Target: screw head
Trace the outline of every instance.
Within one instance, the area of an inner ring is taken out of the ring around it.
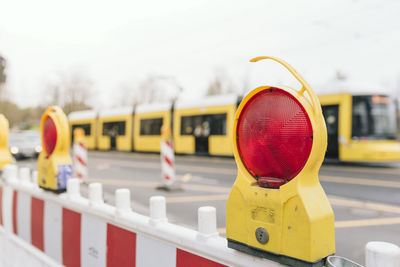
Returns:
[[[265,228],[261,227],[260,227],[256,229],[255,233],[257,241],[262,244],[266,244],[269,240],[269,235]]]

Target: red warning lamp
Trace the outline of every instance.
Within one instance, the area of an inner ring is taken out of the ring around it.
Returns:
[[[241,112],[237,124],[237,145],[239,154],[245,167],[256,180],[261,187],[274,188],[278,188],[295,177],[302,170],[308,159],[310,154],[313,142],[313,131],[311,123],[306,111],[296,98],[282,89],[271,87],[270,89],[261,91],[248,100]]]
[[[53,120],[53,119],[48,116],[45,120],[44,124],[43,137],[43,144],[48,157],[52,154],[55,148],[57,141],[57,131],[56,126]]]
[[[279,63],[289,71],[303,86],[298,89],[294,88],[263,85],[252,90],[243,99],[236,112],[233,129],[234,154],[238,169],[238,174],[227,201],[226,216],[226,235],[229,247],[255,256],[268,258],[289,266],[324,266],[325,258],[335,252],[334,216],[328,200],[319,182],[318,171],[323,161],[327,145],[327,132],[321,107],[317,95],[303,78],[286,61],[273,57],[258,57],[250,61],[255,62],[265,59],[269,59]]]

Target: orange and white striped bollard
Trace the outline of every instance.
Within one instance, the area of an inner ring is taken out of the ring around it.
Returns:
[[[81,128],[76,128],[74,131],[73,157],[73,159],[75,176],[83,180],[87,179],[88,177],[88,169],[87,165],[88,159],[86,143],[84,137],[84,130]]]
[[[161,168],[161,173],[163,186],[159,187],[159,189],[163,189],[169,191],[177,188],[175,176],[175,168],[174,163],[175,165],[174,150],[173,144],[170,127],[163,126],[161,130],[162,134],[162,138],[160,146]]]

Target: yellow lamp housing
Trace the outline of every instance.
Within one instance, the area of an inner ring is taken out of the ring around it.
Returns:
[[[2,114],[0,114],[0,171],[2,171],[4,166],[4,165],[11,164],[12,159],[12,155],[11,154],[8,147],[8,141],[9,123],[5,116]]]
[[[42,117],[41,121],[42,151],[39,156],[38,161],[38,183],[41,188],[56,192],[64,192],[66,189],[67,180],[72,177],[72,162],[69,154],[70,138],[68,121],[66,116],[62,109],[56,106],[52,106],[47,108]]]
[[[288,87],[262,86],[253,90],[243,99],[236,112],[233,132],[234,154],[238,170],[238,174],[227,201],[226,224],[228,247],[293,266],[324,266],[325,257],[335,253],[334,214],[325,194],[319,182],[318,175],[319,169],[323,161],[327,146],[327,132],[319,101],[315,93],[303,78],[288,64],[282,60],[272,57],[257,57],[250,62],[256,62],[262,59],[271,59],[283,65],[303,86],[299,91]],[[296,112],[290,115],[292,107],[298,108]],[[309,136],[304,137],[300,133],[308,131]],[[289,172],[295,164],[298,168],[293,172]],[[257,142],[252,141],[252,136],[258,136]],[[299,144],[288,148],[287,143]],[[267,114],[275,114],[269,118]],[[253,107],[253,113],[248,111]],[[278,121],[280,117],[286,120]],[[283,101],[275,101],[275,98]],[[251,124],[253,117],[255,122]],[[258,107],[258,111],[254,107]]]

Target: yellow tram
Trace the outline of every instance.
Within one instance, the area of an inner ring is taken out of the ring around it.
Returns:
[[[89,149],[128,151],[149,152],[160,152],[161,127],[165,126],[171,128],[176,153],[183,154],[221,156],[233,156],[232,139],[233,120],[240,98],[236,95],[226,95],[206,97],[195,101],[180,99],[173,103],[142,104],[135,107],[125,107],[101,111],[97,113],[93,111],[81,111],[71,113],[69,117],[72,130],[77,127],[85,129],[85,137]],[[396,113],[393,99],[383,94],[353,94],[347,92],[321,95],[319,97],[328,132],[328,146],[326,158],[352,162],[367,162],[400,161],[400,144],[397,138]]]
[[[326,157],[342,161],[357,162],[375,162],[400,161],[400,144],[397,138],[396,111],[394,101],[389,96],[380,94],[360,94],[338,93],[334,94],[320,95],[319,97],[326,123],[328,136],[328,145]]]

